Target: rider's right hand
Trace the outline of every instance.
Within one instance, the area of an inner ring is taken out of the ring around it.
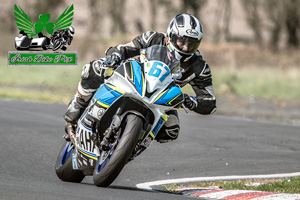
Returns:
[[[108,55],[104,61],[104,65],[111,67],[116,65],[120,64],[121,60],[121,54],[116,52],[115,52],[110,55]]]

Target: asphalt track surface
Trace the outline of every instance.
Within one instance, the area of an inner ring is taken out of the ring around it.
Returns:
[[[12,100],[0,100],[0,156],[1,160],[0,169],[0,199],[99,199],[133,200],[148,199],[190,199],[190,197],[166,193],[162,187],[156,188],[160,191],[144,191],[137,188],[136,184],[153,181],[182,178],[240,175],[292,173],[300,171],[300,134],[299,127],[295,126],[255,121],[239,118],[221,116],[216,114],[211,116],[203,116],[192,113],[180,112],[181,128],[181,134],[176,141],[164,144],[154,143],[140,156],[124,167],[123,171],[109,188],[98,188],[93,183],[91,177],[86,177],[81,184],[63,182],[56,177],[54,166],[58,152],[63,142],[62,138],[64,123],[62,116],[67,106],[63,104],[53,104]]]

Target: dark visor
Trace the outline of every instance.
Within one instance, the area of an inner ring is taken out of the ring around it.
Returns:
[[[192,38],[184,36],[185,37],[181,37],[176,34],[173,34],[171,38],[171,41],[176,48],[181,51],[185,53],[195,53],[199,46],[201,40],[199,40]]]

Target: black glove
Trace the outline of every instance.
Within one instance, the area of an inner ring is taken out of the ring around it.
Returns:
[[[197,108],[198,103],[196,98],[192,96],[190,96],[186,94],[184,94],[185,99],[184,100],[184,105],[191,110],[195,108],[196,106]]]
[[[121,54],[116,52],[112,53],[112,54],[107,56],[104,62],[104,65],[109,66],[111,67],[119,64],[121,60]]]

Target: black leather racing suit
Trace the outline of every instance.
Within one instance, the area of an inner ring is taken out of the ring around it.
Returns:
[[[216,108],[216,101],[212,85],[211,71],[209,66],[202,58],[198,50],[193,56],[181,61],[181,69],[182,77],[174,81],[182,87],[187,84],[191,85],[195,93],[198,104],[192,109],[197,113],[205,115],[213,113]],[[146,48],[153,45],[166,45],[166,35],[163,33],[148,31],[135,38],[130,42],[126,44],[113,47],[111,47],[106,51],[106,55],[110,55],[115,52],[121,53],[123,60],[134,57],[140,54],[140,49]],[[156,140],[169,140],[176,139],[179,133],[179,122],[178,115],[176,110],[172,110],[168,112],[169,118],[166,124],[162,128],[157,136]],[[95,90],[104,82],[104,77],[99,76],[99,73],[95,73],[94,68],[89,66],[85,69],[84,67],[82,74],[81,86],[86,90]],[[94,61],[89,64],[92,66]]]
[[[211,114],[215,110],[216,106],[216,101],[213,90],[212,85],[211,71],[209,66],[202,58],[198,50],[191,58],[186,61],[182,60],[181,63],[181,67],[182,77],[174,81],[182,87],[186,85],[186,84],[190,84],[195,92],[198,104],[199,105],[192,110],[200,114]],[[154,45],[166,45],[166,37],[164,33],[161,33],[149,31],[142,34],[133,39],[130,43],[123,45],[117,45],[119,46],[109,48],[106,52],[106,55],[110,55],[114,52],[118,52],[122,55],[122,59],[127,59],[139,55],[140,49],[148,47]]]

